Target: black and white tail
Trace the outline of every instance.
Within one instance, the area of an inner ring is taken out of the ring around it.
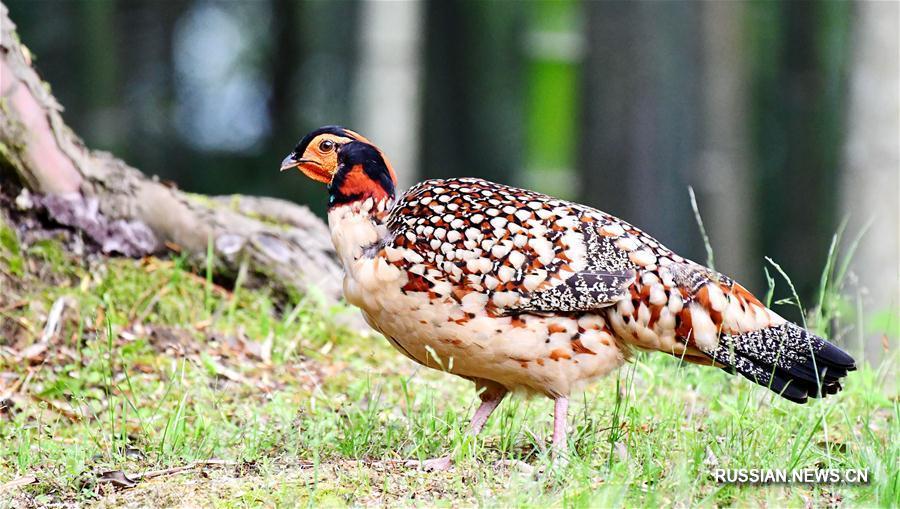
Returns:
[[[856,368],[854,358],[836,346],[795,324],[787,322],[780,325],[738,334],[723,334],[715,348],[704,352],[731,373],[737,372],[746,378],[777,393],[786,399],[798,403],[805,403],[809,397],[816,398],[834,394],[841,390],[840,380]]]

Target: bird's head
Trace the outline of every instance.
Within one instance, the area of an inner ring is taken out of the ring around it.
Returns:
[[[394,171],[382,152],[364,137],[354,131],[337,126],[326,126],[315,130],[303,137],[294,149],[282,162],[281,171],[297,168],[311,179],[328,184],[329,196],[329,208],[371,198],[378,200],[393,198],[397,181]]]
[[[309,133],[300,140],[293,150],[281,163],[281,171],[297,168],[310,178],[329,185],[338,168],[337,152],[339,147],[351,141],[360,141],[370,143],[367,139],[354,131],[338,126],[324,126]]]

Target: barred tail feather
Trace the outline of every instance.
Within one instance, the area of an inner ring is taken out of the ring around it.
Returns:
[[[736,372],[755,383],[769,388],[786,399],[799,403],[805,403],[808,397],[823,397],[841,390],[840,379],[846,376],[848,372],[856,369],[854,359],[835,345],[792,323],[785,323],[778,326],[770,327],[740,334],[723,334],[715,348],[702,351],[729,372]]]

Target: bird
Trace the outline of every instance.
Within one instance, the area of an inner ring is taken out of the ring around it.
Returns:
[[[776,314],[737,281],[679,255],[633,225],[595,208],[532,191],[470,177],[425,180],[400,193],[395,172],[382,150],[355,131],[335,125],[321,127],[303,137],[281,164],[281,171],[295,169],[328,187],[327,217],[333,245],[344,271],[343,290],[346,301],[360,309],[367,323],[407,358],[425,366],[450,373],[473,382],[481,402],[470,421],[469,434],[478,435],[490,415],[510,391],[542,395],[554,400],[553,455],[565,455],[568,397],[631,359],[635,351],[658,351],[695,364],[715,367],[744,377],[797,404],[839,392],[843,378],[856,368],[854,359],[839,347]],[[448,455],[421,463],[427,470],[449,469],[453,461]]]

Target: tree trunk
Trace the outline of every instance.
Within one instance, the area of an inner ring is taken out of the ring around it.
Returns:
[[[702,76],[701,5],[696,2],[585,2],[586,42],[581,99],[583,103],[579,148],[580,199],[584,203],[595,206],[639,226],[679,253],[700,260],[704,259],[703,244],[689,204],[688,189],[700,159]]]
[[[853,261],[853,269],[858,277],[858,289],[864,311],[865,329],[860,331],[860,338],[864,340],[867,358],[874,362],[886,356],[881,335],[891,336],[895,346],[900,333],[900,294],[897,287],[900,282],[900,214],[898,210],[900,182],[900,141],[900,66],[897,35],[900,30],[900,4],[888,2],[868,2],[856,4],[854,48],[850,84],[850,105],[847,126],[848,135],[845,150],[846,165],[841,184],[843,207],[849,212],[848,241],[869,226]]]
[[[740,2],[710,2],[702,4],[704,109],[701,161],[697,168],[696,190],[700,210],[714,248],[716,269],[750,285],[758,280],[762,271],[752,238],[753,220],[754,201],[747,191],[752,185],[749,160],[750,150],[746,125],[748,100],[747,75],[743,55],[747,52],[744,24],[746,5]]]
[[[449,0],[440,2],[426,2],[424,6],[424,68],[421,145],[422,176],[430,178],[461,176],[481,177],[505,183],[515,183],[521,163],[523,132],[522,97],[523,91],[523,29],[525,18],[525,4],[517,2],[480,2],[472,0]]]
[[[340,297],[341,276],[326,225],[306,208],[272,198],[233,196],[209,198],[179,191],[143,174],[107,153],[89,150],[62,120],[60,106],[33,69],[28,49],[20,43],[6,6],[0,3],[0,146],[0,171],[14,170],[25,188],[36,194],[53,220],[81,230],[106,252],[116,252],[130,256],[141,256],[162,251],[167,247],[186,250],[197,262],[205,257],[209,245],[214,248],[216,272],[227,276],[234,274],[246,263],[250,277],[287,293],[304,292],[313,286],[333,302]],[[271,178],[278,178],[277,168],[269,168]]]
[[[357,109],[360,113],[359,132],[363,132],[389,154],[394,167],[404,169],[398,176],[400,189],[407,189],[417,182],[418,157],[419,83],[422,14],[423,6],[417,2],[382,2],[374,0],[367,0],[360,4],[361,16],[368,21],[362,24],[358,76],[356,88]]]
[[[751,148],[751,164],[755,169],[753,188],[755,206],[758,249],[778,262],[790,276],[803,302],[812,302],[827,255],[831,239],[839,224],[836,202],[844,110],[843,106],[849,57],[847,40],[849,36],[851,3],[833,2],[757,2],[744,5],[750,21],[745,27],[748,32],[748,85],[751,96],[751,115],[749,133]],[[787,319],[800,320],[799,312],[786,306],[778,309]],[[786,286],[779,280],[774,298],[787,297]]]

